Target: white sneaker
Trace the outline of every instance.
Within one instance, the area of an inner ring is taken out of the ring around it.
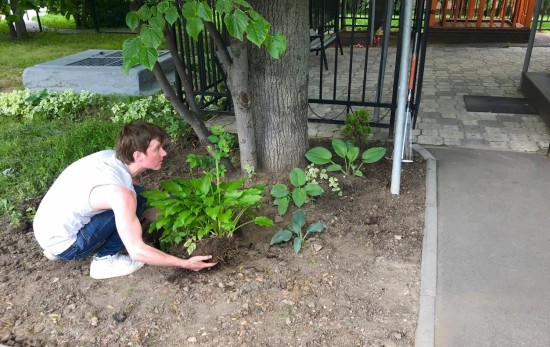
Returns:
[[[143,267],[144,263],[132,260],[129,256],[125,255],[117,254],[108,256],[100,257],[94,256],[90,268],[90,276],[94,279],[105,279],[128,275]]]
[[[52,261],[59,260],[61,259],[58,256],[51,253],[46,250],[44,250],[43,253],[46,258]]]

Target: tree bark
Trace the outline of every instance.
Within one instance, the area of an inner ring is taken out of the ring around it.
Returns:
[[[240,154],[241,171],[245,172],[245,167],[250,166],[257,168],[257,156],[254,119],[251,107],[251,98],[248,81],[249,73],[247,43],[236,40],[232,40],[231,49],[233,55],[231,67],[228,72],[228,84],[232,97],[237,128]]]
[[[250,107],[253,115],[256,132],[256,143],[258,163],[257,167],[258,171],[271,172],[288,172],[291,168],[306,164],[304,155],[308,147],[307,124],[307,102],[309,41],[308,24],[308,1],[282,0],[252,0],[251,5],[272,24],[272,32],[280,32],[286,36],[287,40],[286,50],[279,60],[271,58],[264,47],[259,48],[249,43],[249,75]]]
[[[11,0],[12,13],[16,14],[21,12],[21,17],[16,21],[12,23],[14,24],[9,26],[10,35],[15,38],[19,39],[28,39],[28,34],[25,23],[23,17],[24,11],[19,11],[19,0]],[[14,36],[15,33],[15,37]]]
[[[248,82],[249,73],[247,43],[232,38],[230,45],[232,56],[230,56],[228,49],[220,34],[212,23],[205,21],[205,26],[215,43],[218,50],[217,54],[227,78],[227,85],[232,97],[237,128],[240,156],[240,161],[241,171],[245,172],[247,166],[251,166],[257,169],[257,156],[254,121],[250,106],[251,104]]]
[[[29,37],[28,32],[26,28],[26,25],[23,18],[22,17],[14,23],[17,34],[17,39],[26,39]]]

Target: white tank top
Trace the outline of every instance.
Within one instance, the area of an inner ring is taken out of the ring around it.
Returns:
[[[92,209],[89,202],[89,196],[92,189],[97,186],[113,184],[122,186],[134,191],[131,176],[127,168],[121,161],[117,159],[113,150],[105,150],[87,156],[75,162],[65,169],[56,180],[42,200],[36,213],[33,223],[35,237],[42,248],[55,255],[62,253],[74,243],[78,231],[90,221],[91,217],[105,211]]]

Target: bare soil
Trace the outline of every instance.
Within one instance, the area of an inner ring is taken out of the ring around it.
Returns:
[[[270,246],[270,239],[276,231],[287,226],[294,210],[290,211],[275,227],[265,228],[249,226],[236,235],[234,250],[226,261],[209,270],[196,273],[179,269],[148,266],[129,276],[99,281],[89,278],[90,259],[67,262],[46,260],[35,240],[28,223],[16,228],[4,220],[0,221],[0,343],[9,346],[413,346],[419,302],[421,251],[424,225],[425,163],[418,155],[413,163],[403,166],[401,196],[390,195],[391,163],[389,147],[386,159],[366,167],[364,178],[337,176],[344,195],[338,196],[325,189],[325,194],[305,206],[307,223],[322,222],[328,226],[323,233],[311,237],[297,255],[290,244]],[[173,148],[161,171],[147,174],[140,181],[146,188],[156,188],[160,180],[187,175],[185,157],[193,149]],[[253,181],[267,183],[266,196],[272,184],[286,181],[284,176],[256,175]],[[277,211],[268,199],[263,212],[274,219]]]

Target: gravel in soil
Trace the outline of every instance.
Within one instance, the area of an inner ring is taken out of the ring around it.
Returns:
[[[0,221],[0,343],[13,346],[413,346],[419,304],[421,251],[424,225],[425,163],[418,155],[413,163],[403,165],[401,195],[390,195],[391,161],[388,155],[378,163],[365,166],[365,177],[338,177],[343,195],[339,196],[326,189],[321,197],[304,206],[307,223],[322,222],[327,226],[324,232],[310,237],[299,253],[295,254],[290,244],[270,246],[270,239],[276,231],[287,226],[293,211],[289,211],[275,227],[263,228],[248,226],[235,236],[235,248],[226,261],[210,270],[194,273],[179,269],[148,266],[126,277],[97,281],[89,278],[90,259],[68,262],[47,260],[42,254],[27,223],[19,228],[9,225],[7,220]],[[145,174],[140,183],[149,188],[156,188],[160,180],[185,175],[185,156],[191,150],[174,147],[161,171]],[[254,181],[268,183],[267,195],[271,185],[285,180],[284,176],[256,175]],[[274,218],[277,210],[268,200],[263,212]]]

